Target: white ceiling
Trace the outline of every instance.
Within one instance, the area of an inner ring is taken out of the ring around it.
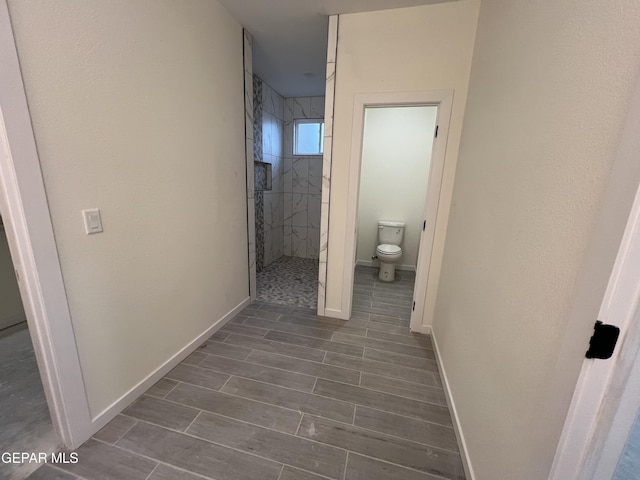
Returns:
[[[456,0],[220,0],[230,13],[247,28],[254,38],[253,53],[253,71],[284,97],[324,95],[325,83],[324,79],[326,56],[328,15],[381,10],[447,2]]]

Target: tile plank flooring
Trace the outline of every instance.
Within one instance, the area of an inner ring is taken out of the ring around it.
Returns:
[[[126,479],[157,480],[194,479],[231,480],[421,480],[464,479],[463,467],[429,337],[408,332],[407,305],[380,303],[370,290],[369,300],[361,300],[350,321],[316,317],[313,310],[258,302],[243,311],[78,450],[80,463],[43,467],[29,478],[71,480]],[[398,283],[378,286],[368,270],[360,271],[358,281],[393,298],[404,295],[410,300]],[[366,289],[359,287],[360,297],[364,298]]]

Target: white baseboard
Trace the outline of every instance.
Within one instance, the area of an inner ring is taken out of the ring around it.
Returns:
[[[364,266],[369,267],[379,267],[379,261],[367,260],[357,260],[356,265]],[[396,270],[416,272],[416,267],[413,265],[395,265]]]
[[[325,308],[324,312],[324,316],[327,317],[340,319],[349,320],[348,316],[345,316],[345,315],[342,310],[331,309]]]
[[[437,339],[430,327],[426,327],[431,331],[431,339],[433,344],[437,362],[438,369],[442,380],[447,403],[452,416],[454,429],[459,446],[464,469],[467,480],[477,480],[469,457],[467,445],[464,436],[459,419],[458,414],[452,394],[444,365],[438,348]]]
[[[226,324],[251,302],[249,296],[239,304],[199,335],[195,338],[158,368],[126,393],[92,419],[91,426],[94,434],[98,431],[158,381],[172,369],[193,352],[207,339]]]
[[[410,326],[410,331],[416,333],[428,335],[432,335],[432,329],[430,325],[420,325],[416,327]]]

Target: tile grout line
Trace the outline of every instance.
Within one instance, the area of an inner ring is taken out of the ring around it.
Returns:
[[[149,479],[158,468],[160,465],[157,461],[156,464],[154,468],[152,470],[145,478],[145,480],[149,480]]]

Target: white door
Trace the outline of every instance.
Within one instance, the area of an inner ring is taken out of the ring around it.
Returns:
[[[636,196],[598,317],[603,323],[617,325],[620,329],[620,335],[613,356],[607,360],[585,359],[549,478],[553,480],[621,480],[640,479],[640,425],[637,424],[630,437],[640,405],[640,196],[640,188]]]

